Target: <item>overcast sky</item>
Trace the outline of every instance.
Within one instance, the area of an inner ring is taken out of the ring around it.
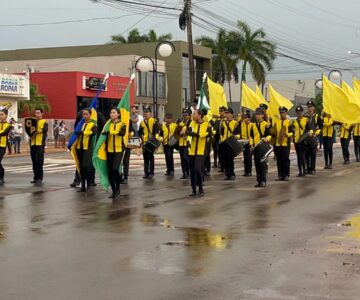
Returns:
[[[341,68],[360,68],[360,57],[347,55],[347,50],[360,51],[360,24],[359,19],[360,1],[352,0],[334,1],[322,0],[195,0],[194,14],[215,24],[230,28],[230,24],[220,24],[221,20],[216,20],[207,15],[201,8],[212,11],[229,20],[235,21],[239,19],[247,22],[254,28],[263,27],[271,39],[279,44],[278,51],[285,54],[305,60]],[[110,40],[110,35],[120,33],[126,34],[135,23],[142,33],[154,28],[159,33],[171,32],[175,40],[185,40],[187,35],[178,28],[178,17],[172,15],[153,17],[150,13],[153,8],[148,8],[149,13],[133,15],[134,11],[111,7],[88,0],[16,0],[0,0],[0,31],[1,49],[33,48],[72,45],[103,44]],[[322,70],[315,67],[310,67],[285,59],[278,59],[272,78],[293,78],[302,79],[319,77]],[[56,22],[94,18],[109,18],[113,19],[53,25],[32,26],[28,25],[11,27],[7,25],[18,25],[22,24]],[[194,25],[194,38],[203,34],[213,36],[215,28],[207,25],[208,30]],[[181,7],[182,0],[153,1],[139,0],[137,2],[156,3],[174,7]],[[345,72],[346,77],[350,78],[352,72]],[[354,74],[360,75],[360,70],[354,70]]]

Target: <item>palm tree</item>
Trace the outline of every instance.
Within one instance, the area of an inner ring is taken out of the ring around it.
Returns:
[[[238,21],[237,27],[239,28],[239,31],[233,31],[229,33],[229,38],[232,44],[233,50],[237,48],[239,58],[242,62],[242,72],[241,81],[246,81],[246,77],[247,65],[249,65],[253,77],[259,85],[265,83],[266,72],[271,70],[273,67],[273,62],[276,57],[276,45],[268,40],[266,40],[266,34],[263,29],[252,31],[248,24],[244,22]]]
[[[40,108],[44,110],[46,112],[50,112],[51,110],[50,104],[47,101],[47,100],[46,96],[42,95],[39,94],[38,87],[37,85],[31,84],[30,87],[30,100],[26,100],[20,101],[18,103],[18,109],[19,115],[23,115],[25,113],[32,115],[34,111],[36,108]]]
[[[207,36],[202,36],[196,39],[195,43],[212,49],[212,79],[223,84],[227,80],[229,84],[229,98],[231,104],[232,98],[230,86],[232,79],[237,83],[239,78],[238,69],[237,65],[239,60],[237,53],[233,50],[232,43],[227,33],[224,29],[220,29],[215,39]]]
[[[119,43],[123,44],[128,43],[135,43],[154,42],[159,42],[172,39],[172,35],[169,33],[162,35],[158,36],[156,32],[154,30],[150,30],[147,34],[141,35],[139,30],[138,28],[134,28],[129,32],[127,37],[126,38],[122,35],[111,35],[112,43]]]

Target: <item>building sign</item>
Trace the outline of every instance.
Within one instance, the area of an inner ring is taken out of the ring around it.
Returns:
[[[3,97],[13,97],[17,98],[21,100],[25,100],[29,99],[29,78],[26,76],[20,75],[0,74],[0,98]]]

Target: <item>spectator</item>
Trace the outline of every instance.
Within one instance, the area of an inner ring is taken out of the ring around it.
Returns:
[[[139,133],[140,124],[143,120],[143,118],[139,113],[138,108],[139,107],[135,105],[131,107],[131,120],[132,128],[134,132],[134,137],[138,137],[139,136],[138,132]]]
[[[55,144],[55,148],[59,148],[58,144],[59,138],[59,134],[60,128],[58,122],[58,120],[55,120],[53,126],[53,133]]]
[[[13,140],[14,146],[14,153],[17,154],[21,154],[20,150],[21,146],[21,141],[23,133],[23,129],[22,124],[17,122],[14,120],[12,120],[13,127],[14,133],[14,142]]]
[[[60,122],[59,129],[59,140],[61,148],[65,149],[66,147],[66,137],[68,133],[68,129],[67,128],[64,120]]]

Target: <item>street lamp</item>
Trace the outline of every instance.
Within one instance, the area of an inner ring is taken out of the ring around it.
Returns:
[[[329,80],[340,80],[341,82],[342,77],[342,73],[338,70],[332,70],[329,74],[328,76]]]
[[[321,79],[317,79],[319,80],[316,80],[315,84],[316,88],[321,89],[323,88],[323,80]]]
[[[155,71],[154,73],[155,67],[155,63],[153,59],[147,56],[143,56],[139,58],[138,58],[135,63],[135,69],[145,73],[152,71],[153,71],[153,78],[152,82],[153,90],[154,91],[155,87]],[[153,92],[153,107],[157,101],[156,100],[156,96],[154,92]]]

